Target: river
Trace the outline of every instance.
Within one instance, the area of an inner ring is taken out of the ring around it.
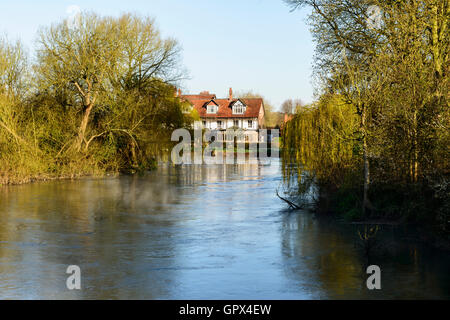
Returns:
[[[382,290],[369,291],[366,286],[365,259],[358,247],[357,226],[337,224],[333,221],[317,218],[311,213],[286,211],[286,205],[276,197],[275,191],[282,181],[279,162],[268,165],[187,166],[175,167],[167,165],[141,176],[44,182],[18,186],[0,187],[0,299],[416,299],[450,299],[450,255],[410,241],[403,227],[384,226],[379,233],[385,249],[370,262],[380,266]],[[78,265],[81,270],[81,290],[68,290],[66,285],[68,265]]]

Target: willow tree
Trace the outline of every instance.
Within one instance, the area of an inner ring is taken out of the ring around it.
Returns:
[[[348,103],[344,95],[323,95],[319,101],[311,106],[300,109],[288,123],[283,131],[284,172],[286,178],[291,175],[289,163],[293,160],[300,165],[296,167],[296,175],[300,182],[305,173],[313,176],[317,183],[322,186],[333,186],[340,185],[345,177],[345,168],[352,168],[356,141],[354,133],[358,128],[358,118],[354,111],[354,106]]]
[[[359,136],[362,142],[364,175],[363,208],[364,213],[371,206],[368,196],[369,192],[370,178],[369,145],[368,147],[369,133],[368,116],[372,107],[371,93],[369,88],[373,88],[373,79],[379,80],[371,71],[371,66],[376,55],[377,47],[381,33],[368,26],[368,2],[355,0],[351,1],[303,0],[289,0],[287,1],[294,9],[303,6],[310,6],[313,10],[310,20],[313,34],[316,45],[316,71],[329,91],[343,95],[349,104],[354,106],[356,112],[360,118]]]

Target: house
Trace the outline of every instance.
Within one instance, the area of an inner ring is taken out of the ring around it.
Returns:
[[[178,96],[189,103],[198,113],[201,119],[203,128],[213,130],[241,129],[245,131],[253,131],[256,135],[258,130],[264,127],[265,112],[263,98],[234,98],[232,88],[230,88],[228,98],[218,99],[215,94],[211,94],[207,90],[196,95],[182,95],[180,90],[178,90]]]

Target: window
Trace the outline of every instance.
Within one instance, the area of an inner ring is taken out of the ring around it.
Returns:
[[[206,121],[203,121],[203,127],[206,127]]]
[[[248,120],[248,128],[253,128],[253,121],[252,120]]]
[[[244,105],[239,101],[237,101],[233,106],[233,111],[232,109],[233,114],[244,114],[246,109]]]
[[[234,120],[233,123],[234,127],[239,127],[239,120]]]
[[[217,126],[219,129],[222,128],[222,121],[217,121]]]
[[[208,105],[207,108],[207,113],[211,114],[216,113],[217,113],[218,107],[214,104],[210,105]]]

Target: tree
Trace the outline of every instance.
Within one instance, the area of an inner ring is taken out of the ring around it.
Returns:
[[[245,99],[246,98],[259,98],[263,99],[264,104],[265,116],[265,126],[268,127],[273,127],[276,125],[275,120],[275,115],[273,111],[273,107],[271,103],[264,98],[264,96],[258,93],[254,93],[253,91],[249,91],[245,92],[237,92],[236,95],[239,98]]]
[[[101,18],[94,14],[85,14],[80,16],[78,26],[74,29],[70,28],[68,24],[64,22],[42,30],[40,34],[38,54],[37,75],[39,79],[39,87],[40,91],[55,90],[66,90],[70,94],[76,96],[75,103],[81,114],[77,136],[74,145],[77,151],[81,150],[83,144],[87,144],[86,133],[91,114],[101,95],[108,87],[107,76],[117,63],[121,52],[120,43],[115,42],[117,31],[111,23],[111,19]]]
[[[449,2],[433,0],[390,1],[338,0],[286,0],[294,9],[309,5],[312,10],[310,22],[316,46],[316,60],[315,71],[323,86],[322,95],[338,93],[353,107],[361,122],[354,138],[361,143],[362,154],[355,153],[355,160],[360,160],[363,165],[364,197],[363,210],[371,206],[368,200],[369,187],[374,178],[378,184],[391,182],[414,183],[425,182],[436,169],[445,172],[446,163],[442,162],[442,139],[448,129],[448,82],[448,72],[442,66],[449,63],[449,43],[448,30]],[[373,8],[380,13],[376,24],[371,23]]]
[[[286,114],[292,114],[297,113],[300,109],[304,107],[305,105],[301,99],[288,99],[283,102],[281,107],[281,111]]]
[[[170,135],[168,131],[185,126],[185,121],[192,121],[194,117],[185,117],[182,112],[182,101],[176,98],[174,84],[182,78],[182,72],[179,66],[179,55],[180,49],[176,40],[170,38],[163,40],[155,26],[154,20],[149,18],[141,18],[137,16],[127,14],[113,21],[118,31],[118,37],[116,41],[120,43],[122,52],[114,69],[108,75],[108,79],[111,84],[111,89],[105,99],[109,115],[104,115],[104,120],[98,123],[98,133],[88,140],[88,146],[95,139],[103,138],[108,134],[121,135],[128,140],[126,149],[130,155],[130,161],[134,166],[138,163],[139,149],[142,159],[146,157],[144,150],[148,147],[149,141],[154,145],[157,140],[162,144]]]
[[[108,172],[145,170],[155,166],[155,158],[171,146],[170,133],[174,128],[189,127],[198,114],[185,112],[183,102],[175,93],[175,87],[184,74],[179,62],[180,47],[175,39],[162,39],[153,19],[126,14],[116,18],[99,16],[93,13],[83,13],[75,25],[63,21],[40,30],[35,62],[30,69],[20,43],[12,44],[4,40],[0,40],[0,183],[25,182],[35,178],[63,176],[67,177]]]
[[[20,146],[29,146],[18,131],[20,127],[19,119],[20,107],[25,95],[26,91],[27,60],[20,42],[11,45],[6,39],[0,39],[0,130],[0,134],[5,133],[4,139],[7,141],[11,138]],[[2,152],[0,147],[0,154]]]
[[[152,19],[145,19],[130,15],[124,15],[118,18],[102,17],[89,13],[80,16],[79,23],[75,29],[69,27],[67,23],[63,22],[41,31],[36,69],[38,88],[40,92],[65,91],[73,103],[73,107],[80,111],[81,116],[74,145],[76,151],[86,151],[93,140],[104,135],[106,131],[98,132],[89,127],[93,114],[108,113],[117,115],[124,111],[123,98],[129,102],[126,107],[143,100],[143,94],[154,88],[160,88],[161,82],[170,82],[179,79],[177,59],[179,50],[176,41],[172,39],[161,39]],[[109,132],[126,132],[120,128],[110,128]],[[134,124],[138,123],[143,118],[134,118]]]
[[[281,111],[286,114],[290,114],[294,113],[295,109],[294,101],[292,99],[288,99],[283,102],[281,107]]]
[[[293,101],[294,109],[294,113],[297,113],[301,111],[301,109],[305,107],[305,106],[304,102],[300,99],[296,99]]]

